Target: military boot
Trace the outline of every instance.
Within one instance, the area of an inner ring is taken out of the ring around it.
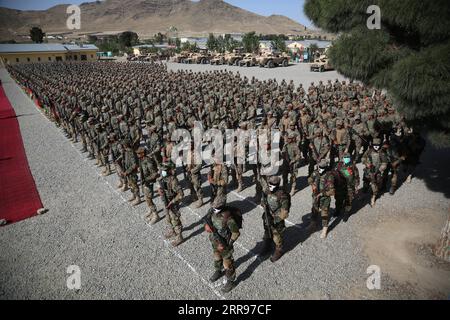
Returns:
[[[176,247],[183,243],[184,239],[182,235],[182,233],[178,233],[180,234],[177,234],[176,238],[172,241],[172,246],[175,247]]]
[[[119,183],[118,183],[116,188],[118,189],[122,189],[124,185],[123,181],[121,180],[120,179]]]
[[[125,192],[129,190],[129,187],[127,183],[125,182],[123,185],[122,189],[120,190],[123,192]]]
[[[176,234],[174,230],[172,229],[171,229],[165,233],[164,236],[166,239],[170,239],[174,237]]]
[[[409,175],[408,176],[406,180],[407,183],[411,183],[412,181],[412,175],[411,174]]]
[[[271,256],[270,261],[273,263],[277,261],[281,258],[283,254],[282,247],[279,247],[277,246],[273,255]]]
[[[327,238],[328,231],[328,227],[323,227],[322,232],[320,236],[321,239],[323,239]]]
[[[139,194],[136,194],[135,196],[136,200],[135,198],[134,202],[132,202],[132,206],[139,206],[137,205],[141,204],[141,198]]]
[[[224,276],[225,273],[221,270],[216,270],[212,276],[211,276],[209,280],[211,280],[209,281],[213,283],[215,282]]]
[[[81,153],[85,153],[89,151],[87,149],[84,145],[82,149],[81,148]]]
[[[395,186],[391,186],[389,192],[390,195],[394,195],[396,191],[396,187]]]
[[[225,273],[226,277],[226,282],[224,286],[221,290],[224,293],[228,293],[235,288],[236,284],[235,283],[234,277],[231,275],[231,271],[227,270]]]
[[[149,217],[149,224],[152,225],[156,224],[160,219],[159,215],[157,214],[159,213],[153,212]]]

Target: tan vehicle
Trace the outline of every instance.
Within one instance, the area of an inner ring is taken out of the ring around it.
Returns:
[[[243,67],[252,67],[256,66],[258,62],[257,61],[258,56],[257,56],[253,54],[246,54],[240,62],[240,66]]]
[[[208,53],[208,50],[202,50],[198,53],[194,54],[192,58],[192,62],[198,64],[209,64],[212,57],[211,54]]]
[[[210,59],[210,64],[213,65],[222,65],[226,63],[226,55],[224,54],[217,54]]]
[[[184,51],[180,53],[175,55],[173,58],[173,62],[180,63],[182,63],[184,59],[188,58],[190,53],[186,51]]]
[[[320,56],[320,58],[316,59],[314,63],[310,66],[311,72],[321,72],[334,70],[334,68],[330,65],[329,60],[329,58],[325,55]]]
[[[289,66],[290,57],[288,55],[274,52],[270,53],[265,53],[260,56],[257,60],[257,64],[261,67],[273,68],[276,67],[280,66],[287,67]]]
[[[244,55],[242,52],[242,49],[236,49],[232,51],[234,52],[225,55],[225,61],[229,66],[234,65],[239,66],[241,60],[243,59]]]

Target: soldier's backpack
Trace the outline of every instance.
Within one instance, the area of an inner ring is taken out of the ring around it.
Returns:
[[[238,208],[230,206],[226,206],[223,210],[229,212],[229,217],[234,219],[239,229],[242,229],[243,223],[243,216],[241,210]]]

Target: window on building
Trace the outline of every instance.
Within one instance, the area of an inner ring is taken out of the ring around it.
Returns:
[[[52,61],[52,58],[50,57],[47,58],[49,59],[47,60]]]
[[[38,59],[39,63],[41,60],[41,58],[39,56]]]
[[[78,56],[76,54],[74,57],[75,62],[76,61],[78,60]]]
[[[91,56],[92,60],[94,57],[94,55],[92,53]]]
[[[83,61],[87,60],[87,55],[81,55],[81,60]]]
[[[20,59],[18,58],[16,58],[16,62],[19,63],[20,61]]]
[[[57,56],[56,59],[56,61],[63,61],[62,57],[61,56]]]
[[[27,62],[30,62],[30,58],[28,56],[27,58]]]

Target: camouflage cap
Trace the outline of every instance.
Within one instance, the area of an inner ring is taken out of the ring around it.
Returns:
[[[380,138],[374,138],[372,142],[372,145],[381,145],[382,142]]]
[[[278,176],[272,176],[268,179],[268,183],[272,185],[279,185],[281,182],[281,178]]]

